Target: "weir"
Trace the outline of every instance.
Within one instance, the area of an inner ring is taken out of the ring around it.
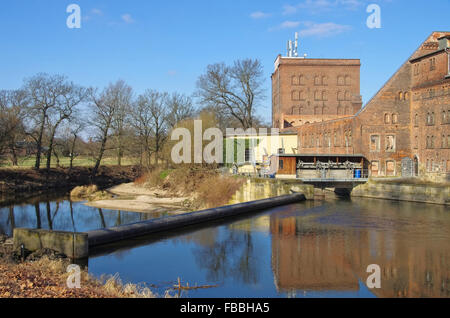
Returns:
[[[97,248],[105,245],[143,236],[154,234],[160,234],[170,231],[179,230],[188,227],[226,219],[238,217],[279,206],[295,203],[306,200],[305,194],[300,193],[286,195],[248,202],[241,203],[203,210],[174,216],[165,217],[113,227],[96,230],[80,233],[27,229],[20,229],[16,228],[14,231],[14,246],[17,248],[22,246],[32,252],[44,248],[48,248],[63,253],[73,259],[84,259],[88,257],[90,249]]]

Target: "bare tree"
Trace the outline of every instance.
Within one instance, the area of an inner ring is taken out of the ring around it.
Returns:
[[[68,82],[66,77],[61,75],[49,75],[45,73],[40,73],[35,76],[30,78],[25,81],[25,89],[30,99],[30,105],[28,118],[30,123],[31,130],[29,134],[36,141],[36,154],[35,169],[39,169],[41,162],[41,156],[43,148],[43,139],[46,127],[48,123],[49,116],[55,113],[60,113],[65,117],[66,108],[75,102],[71,98],[71,91],[73,84]],[[49,137],[54,133],[50,132]]]
[[[120,80],[115,83],[110,85],[99,94],[98,94],[96,90],[91,90],[90,94],[92,117],[90,122],[92,126],[96,128],[97,139],[99,140],[100,146],[96,156],[96,162],[92,174],[93,178],[96,175],[105,151],[107,142],[110,136],[110,133],[113,127],[113,122],[116,117],[115,117],[124,101],[124,96],[126,96],[130,88],[122,81]]]
[[[49,113],[47,121],[48,123],[49,139],[47,154],[47,161],[46,168],[50,170],[51,164],[51,159],[53,151],[54,141],[56,132],[61,123],[66,120],[70,119],[75,111],[76,106],[77,106],[83,101],[84,101],[87,95],[87,90],[81,87],[76,86],[72,83],[66,82],[61,89],[61,98],[58,99],[54,108],[49,110]]]
[[[122,158],[124,154],[126,132],[127,132],[126,125],[128,121],[132,99],[132,89],[130,86],[126,85],[124,81],[120,80],[116,83],[118,85],[117,106],[115,114],[113,119],[112,126],[115,143],[117,154],[117,164],[120,166],[122,162]]]
[[[183,94],[177,93],[175,92],[168,96],[167,100],[167,104],[168,112],[167,122],[170,128],[175,128],[176,124],[186,119],[190,118],[194,116],[195,110],[193,106],[192,98]]]
[[[18,166],[18,156],[17,152],[18,142],[25,137],[24,117],[28,106],[28,100],[24,91],[22,90],[14,90],[10,91],[0,91],[0,155],[6,152],[9,154],[13,165]]]
[[[236,118],[244,129],[253,127],[255,108],[260,100],[264,97],[262,88],[263,80],[263,73],[262,66],[259,60],[247,59],[234,61],[233,66],[228,66],[223,63],[208,65],[206,73],[200,76],[197,82],[197,91],[196,95],[204,106],[218,108],[224,112]]]
[[[155,162],[158,163],[160,153],[167,138],[167,123],[169,112],[167,106],[167,93],[161,93],[154,90],[146,90],[138,99],[138,106],[144,115],[145,116],[139,120],[143,121],[139,125],[147,125],[150,127],[150,131],[143,131],[146,138],[150,132],[151,143],[150,151],[155,154]],[[148,143],[150,139],[146,139]],[[147,143],[146,147],[148,147]]]

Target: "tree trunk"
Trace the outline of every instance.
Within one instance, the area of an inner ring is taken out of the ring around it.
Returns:
[[[45,124],[45,120],[46,116],[45,112],[42,117],[42,121],[38,138],[36,142],[36,149],[37,153],[36,154],[35,169],[40,169],[41,154],[42,144],[42,140]]]

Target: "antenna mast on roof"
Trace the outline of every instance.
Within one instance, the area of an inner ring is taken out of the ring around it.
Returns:
[[[290,39],[287,43],[287,57],[298,57],[299,37],[299,36],[298,32],[295,32],[295,39],[294,44]]]

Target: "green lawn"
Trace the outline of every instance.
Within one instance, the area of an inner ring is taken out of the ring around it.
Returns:
[[[30,168],[34,167],[35,163],[35,157],[28,157],[19,159],[19,166],[15,167],[12,166],[10,161],[5,161],[0,164],[0,168],[10,168],[15,169],[26,168]],[[93,167],[95,164],[95,159],[88,157],[78,157],[74,159],[73,166]],[[113,157],[107,157],[102,160],[102,165],[117,165],[117,158]],[[133,165],[139,163],[139,159],[131,158],[122,158],[122,165]],[[60,157],[60,166],[65,167],[69,167],[70,163],[70,158],[66,157]],[[46,157],[41,158],[41,166],[42,168],[46,166]],[[56,158],[52,157],[52,162],[51,166],[52,168],[56,167]]]

